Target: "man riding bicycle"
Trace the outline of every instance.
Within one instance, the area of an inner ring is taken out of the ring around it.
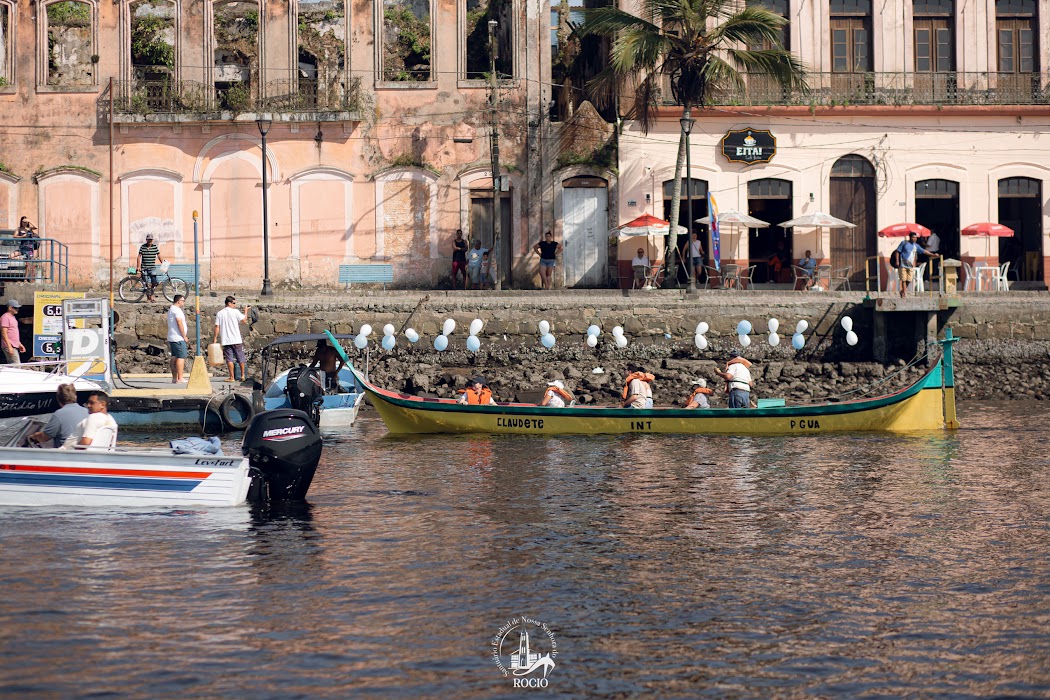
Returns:
[[[154,291],[158,283],[156,268],[158,261],[163,263],[164,259],[160,256],[159,249],[154,242],[154,237],[152,233],[147,233],[144,244],[139,248],[136,265],[140,273],[144,287],[147,289],[147,301],[154,302]]]

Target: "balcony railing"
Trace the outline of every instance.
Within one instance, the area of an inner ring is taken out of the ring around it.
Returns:
[[[859,106],[880,105],[903,106],[956,105],[964,106],[1050,104],[1050,73],[951,72],[943,73],[885,72],[864,73],[807,73],[808,90],[784,90],[768,75],[746,75],[743,89],[723,91],[715,95],[710,104],[718,106]],[[673,104],[669,83],[665,80],[662,94],[665,98],[664,104]]]
[[[69,247],[59,240],[50,238],[34,238],[30,239],[16,237],[14,230],[5,229],[0,231],[0,281],[13,282],[23,282],[69,286]]]
[[[315,79],[293,78],[267,81],[261,90],[250,83],[223,83],[209,84],[196,81],[165,79],[123,81],[114,83],[113,108],[116,121],[170,121],[230,119],[245,113],[309,114],[311,120],[324,113],[333,114],[335,118],[344,118],[347,112],[354,118],[359,111],[359,81],[355,79],[322,83]]]

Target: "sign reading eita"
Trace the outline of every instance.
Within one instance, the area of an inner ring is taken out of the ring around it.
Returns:
[[[733,130],[726,133],[721,142],[722,151],[726,158],[731,162],[743,163],[747,165],[770,162],[776,153],[776,139],[769,130],[748,129]]]

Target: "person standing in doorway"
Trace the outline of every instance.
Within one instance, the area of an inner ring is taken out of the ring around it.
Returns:
[[[466,256],[467,262],[467,280],[471,289],[478,289],[481,281],[481,268],[484,254],[488,252],[487,249],[482,248],[480,239],[474,239],[473,246],[468,252]]]
[[[703,261],[704,251],[697,232],[691,233],[690,250],[691,265],[693,272],[695,282],[698,286],[701,281],[701,277],[703,273]]]
[[[226,296],[225,301],[225,308],[218,312],[215,325],[213,342],[221,342],[224,360],[226,361],[229,373],[229,381],[236,382],[235,371],[235,362],[239,364],[242,381],[246,380],[246,359],[239,324],[247,320],[247,314],[251,307],[245,305],[243,313],[237,309],[235,296]]]
[[[466,266],[467,261],[466,256],[468,245],[464,239],[462,229],[457,229],[453,243],[452,268],[452,288],[456,289],[459,274],[462,273],[463,279],[463,290],[467,288],[468,277]]]
[[[562,252],[562,244],[555,241],[552,232],[549,231],[544,234],[544,240],[537,243],[534,247],[534,251],[540,255],[540,269],[541,285],[542,289],[547,290],[552,289],[553,285],[553,275],[556,264],[557,255]]]
[[[184,310],[185,302],[185,295],[175,294],[173,302],[167,313],[167,339],[171,355],[170,366],[174,384],[184,382],[184,374],[185,362],[188,355],[188,334],[186,318]]]
[[[144,244],[139,248],[136,265],[143,282],[147,287],[147,298],[149,302],[155,301],[154,295],[158,280],[156,274],[156,268],[157,262],[164,262],[154,241],[153,233],[147,233]]]
[[[17,313],[22,304],[15,299],[9,299],[7,303],[7,310],[0,319],[0,334],[2,334],[2,347],[6,364],[15,365],[20,365],[20,352],[25,352],[25,347],[20,341]]]

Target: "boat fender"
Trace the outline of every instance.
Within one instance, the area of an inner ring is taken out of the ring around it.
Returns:
[[[221,418],[228,427],[235,430],[242,430],[248,426],[255,412],[252,402],[248,397],[237,393],[231,393],[220,405],[219,410]]]

